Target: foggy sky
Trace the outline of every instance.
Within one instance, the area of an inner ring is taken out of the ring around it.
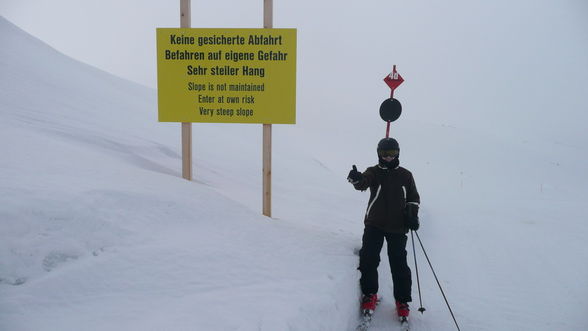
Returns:
[[[541,0],[453,1],[412,2],[402,1],[284,1],[274,0],[274,28],[298,28],[297,118],[300,125],[334,127],[353,121],[368,124],[377,119],[377,107],[390,93],[382,79],[395,63],[406,81],[394,94],[403,104],[403,117],[408,120],[437,122],[444,125],[477,129],[508,138],[527,139],[548,138],[586,151],[588,140],[583,132],[588,117],[588,5],[582,0],[554,1]],[[88,64],[152,88],[156,88],[155,28],[179,26],[179,1],[102,0],[98,2],[66,0],[3,0],[0,4],[1,15],[63,53]],[[193,1],[192,6],[192,27],[261,28],[263,21],[263,1]]]

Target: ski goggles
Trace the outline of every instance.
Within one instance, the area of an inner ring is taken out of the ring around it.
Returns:
[[[399,150],[395,149],[390,149],[392,150],[378,150],[378,156],[383,157],[398,157],[399,154]]]

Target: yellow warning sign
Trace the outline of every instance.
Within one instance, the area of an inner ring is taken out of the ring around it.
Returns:
[[[221,29],[157,28],[158,108],[160,122],[253,123],[274,124],[295,124],[296,118],[296,29]]]

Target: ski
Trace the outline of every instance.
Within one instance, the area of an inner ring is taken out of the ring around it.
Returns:
[[[408,331],[410,330],[409,321],[408,323],[408,318],[405,316],[401,317],[400,316],[401,331]]]
[[[371,324],[372,318],[374,311],[370,310],[363,310],[361,314],[361,320],[357,328],[356,327],[356,331],[367,331],[369,327]]]

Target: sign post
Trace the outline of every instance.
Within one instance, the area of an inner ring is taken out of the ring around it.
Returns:
[[[262,214],[268,217],[271,217],[271,168],[272,168],[271,164],[272,158],[271,159],[272,145],[272,125],[264,123],[263,126],[263,133],[262,162],[263,166],[262,173],[263,191]],[[264,29],[270,29],[273,27],[273,0],[264,0]]]
[[[181,126],[182,136],[181,140],[182,142],[182,177],[187,180],[192,181],[192,126],[191,122],[182,122]],[[180,0],[180,28],[190,28],[191,24],[191,0]]]
[[[262,148],[263,214],[271,218],[271,178],[272,124],[295,124],[296,118],[296,29],[272,29],[272,0],[264,0],[264,28],[190,28],[190,0],[181,0],[181,28],[157,28],[157,51],[158,117],[160,122],[182,122],[182,174],[185,179],[192,180],[191,157],[191,122],[220,123],[251,123],[262,124],[263,134]]]

